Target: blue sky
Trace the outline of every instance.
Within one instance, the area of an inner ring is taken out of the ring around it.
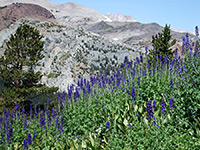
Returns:
[[[196,26],[200,27],[200,0],[70,0],[72,1],[66,0],[48,0],[57,3],[63,3],[72,2],[83,5],[89,8],[91,8],[101,13],[101,14],[105,14],[109,12],[112,14],[119,14],[121,13],[125,15],[131,16],[139,22],[144,23],[148,23],[155,22],[163,26],[165,26],[165,24],[170,24],[172,29],[185,30],[192,32],[195,30],[195,26]]]

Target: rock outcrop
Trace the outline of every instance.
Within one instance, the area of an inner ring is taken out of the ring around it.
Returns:
[[[129,16],[125,16],[124,14],[114,14],[108,13],[104,15],[106,16],[110,19],[115,22],[136,22],[136,21],[133,17]]]

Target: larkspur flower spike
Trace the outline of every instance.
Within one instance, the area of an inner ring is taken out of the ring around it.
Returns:
[[[106,126],[109,131],[110,127],[110,122],[108,121],[107,120],[106,125]]]
[[[199,35],[199,30],[197,25],[195,28],[195,33],[198,38]]]

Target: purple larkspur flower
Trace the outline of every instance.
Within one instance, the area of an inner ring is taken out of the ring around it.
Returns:
[[[187,70],[185,64],[183,64],[183,67],[186,74],[187,72]]]
[[[132,70],[131,68],[131,75],[134,76],[135,74],[135,70]]]
[[[41,128],[44,128],[45,130],[45,119],[44,114],[40,114],[40,124]]]
[[[59,128],[59,116],[57,116],[56,123],[56,127]]]
[[[196,36],[199,36],[199,30],[197,25],[195,28],[195,32]]]
[[[137,64],[139,64],[140,60],[137,58],[136,60]]]
[[[132,127],[131,123],[128,124],[129,128],[133,128]]]
[[[128,68],[132,66],[132,62],[130,61],[128,64]]]
[[[170,74],[174,73],[173,72],[173,67],[172,62],[169,61],[169,66]]]
[[[36,133],[34,129],[33,137],[32,141],[34,141],[36,136]]]
[[[152,101],[150,99],[147,103],[147,115],[150,122],[151,120],[152,117],[153,119],[153,112]]]
[[[172,98],[170,98],[169,100],[169,104],[171,111],[173,108],[174,107],[175,107],[173,104],[174,99]]]
[[[3,144],[4,146],[5,142],[4,135],[2,134],[1,133]]]
[[[130,92],[128,88],[127,90],[127,94],[130,95]]]
[[[106,126],[109,131],[110,127],[110,122],[108,121],[107,120],[106,125]]]
[[[164,57],[164,60],[165,64],[168,64],[168,59],[165,55]]]
[[[28,148],[28,143],[26,137],[23,142],[24,144],[24,148]]]
[[[155,112],[156,110],[156,101],[154,99],[153,104],[153,108]]]
[[[127,56],[125,56],[124,61],[124,63],[128,62],[128,60]]]
[[[161,112],[162,110],[161,116],[164,115],[165,115],[165,105],[164,98],[161,102]]]
[[[135,87],[133,85],[131,92],[132,96],[132,100],[135,100]]]
[[[46,112],[47,116],[48,126],[49,128],[49,124],[51,123],[50,115],[49,111]]]
[[[140,77],[138,77],[138,86],[140,86]]]
[[[175,58],[178,59],[178,53],[176,48],[175,53]]]
[[[155,60],[157,63],[158,59],[157,54],[155,57]]]
[[[148,52],[148,47],[146,45],[145,50],[145,54],[149,53]]]
[[[140,61],[143,62],[143,56],[141,54],[140,58]]]
[[[29,132],[27,140],[30,145],[32,141],[31,138],[31,134]]]
[[[37,108],[36,107],[34,108],[35,114],[36,118],[38,114],[37,112]]]
[[[9,129],[7,133],[7,141],[10,141],[13,135],[13,128],[11,127],[9,127]]]
[[[41,109],[40,110],[40,105],[38,105],[38,113],[40,113]]]
[[[76,97],[79,98],[80,96],[78,88],[76,88]]]
[[[118,88],[120,85],[119,83],[116,84]]]

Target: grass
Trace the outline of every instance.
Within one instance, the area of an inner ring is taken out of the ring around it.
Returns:
[[[146,58],[141,57],[134,62],[130,62],[125,58],[124,68],[109,76],[102,74],[98,77],[91,77],[89,81],[82,79],[76,85],[72,85],[68,87],[68,91],[58,95],[58,104],[56,108],[49,109],[49,100],[45,105],[44,110],[40,110],[40,106],[36,107],[37,100],[28,113],[18,105],[12,112],[4,110],[4,116],[0,118],[0,131],[1,135],[0,142],[0,149],[40,149],[49,150],[54,149],[58,150],[77,149],[124,149],[128,150],[135,149],[190,149],[194,150],[200,147],[200,88],[200,69],[199,48],[196,47],[195,52],[190,52],[186,45],[183,54],[187,56],[183,58],[176,56],[172,59],[156,57],[154,61],[154,65]]]

